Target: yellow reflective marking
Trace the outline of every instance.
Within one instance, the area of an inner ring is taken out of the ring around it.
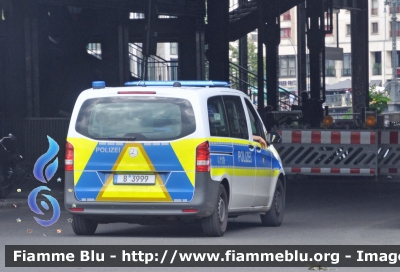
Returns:
[[[198,138],[194,139],[183,139],[171,142],[171,146],[181,165],[189,179],[193,187],[195,186],[195,178],[196,156],[196,147],[203,142],[207,140],[206,138]]]
[[[67,137],[67,141],[73,145],[74,149],[74,184],[75,186],[78,182],[88,162],[98,143],[97,141],[89,140],[91,139],[79,138],[75,138]]]
[[[156,185],[115,185],[113,182],[113,174],[109,177],[97,196],[96,201],[112,201],[127,202],[131,201],[140,202],[172,202],[172,200],[164,185],[160,176],[156,174]],[[151,173],[156,173],[155,169],[141,144],[136,144],[126,144],[117,160],[112,168],[112,172],[121,171],[121,172],[134,169],[134,171],[143,171],[147,170]],[[138,158],[139,166],[148,166],[148,168],[139,168],[133,163],[128,170],[127,166],[127,162],[131,160],[125,157],[129,155],[129,149],[133,147],[137,148],[139,151]],[[125,164],[121,162],[125,159]],[[120,169],[120,164],[122,165]]]

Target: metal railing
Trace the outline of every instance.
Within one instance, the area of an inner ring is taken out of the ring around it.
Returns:
[[[381,75],[382,74],[381,67],[374,67],[372,71],[372,74],[375,75]]]
[[[177,80],[178,76],[178,61],[169,61],[162,58],[158,56],[151,56],[148,58],[147,73],[147,80],[167,80],[165,81]],[[143,75],[144,64],[144,60],[142,52],[142,47],[137,44],[129,44],[129,49],[130,69],[132,76],[137,78],[142,79]]]
[[[257,75],[246,69],[234,63],[230,62],[229,65],[230,76],[230,80],[232,88],[244,91],[249,95],[253,102],[257,101],[256,100],[258,87],[258,79]],[[300,104],[300,97],[290,92],[283,88],[279,87],[279,97],[278,104],[279,110],[286,111],[291,110],[292,106]],[[267,88],[266,79],[264,79],[264,96],[266,100],[266,90]]]
[[[345,68],[343,69],[342,70],[342,76],[351,76],[351,68]]]
[[[336,70],[333,68],[327,68],[326,70],[326,74],[324,74],[328,77],[335,77],[336,75]]]
[[[325,105],[331,107],[347,107],[352,105],[352,97],[348,95],[344,94],[336,94],[332,95],[326,95],[325,101]]]
[[[102,56],[101,43],[89,43],[86,48],[86,49],[88,53],[89,54],[101,60],[102,58]]]

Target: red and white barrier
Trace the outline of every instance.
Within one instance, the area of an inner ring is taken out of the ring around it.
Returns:
[[[302,130],[298,129],[278,130],[282,137],[282,143],[275,145],[282,159],[284,169],[287,174],[326,175],[336,174],[341,175],[400,175],[400,130],[370,130],[366,131],[350,130],[343,131],[324,129]]]
[[[379,144],[400,144],[400,135],[399,131],[380,131],[379,136]]]
[[[341,131],[319,130],[312,131],[290,130],[280,130],[278,131],[282,136],[282,143],[286,143],[325,144],[376,144],[376,131]]]
[[[295,173],[308,174],[341,174],[345,175],[350,174],[373,175],[375,174],[375,169],[373,168],[320,168],[300,167],[284,167],[285,172],[295,174]]]

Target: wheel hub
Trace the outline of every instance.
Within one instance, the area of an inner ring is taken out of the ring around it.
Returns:
[[[225,203],[224,199],[220,196],[219,198],[218,205],[218,218],[220,223],[222,223],[224,220],[226,211],[225,208]]]
[[[282,206],[282,196],[279,190],[277,190],[277,192],[275,194],[275,209],[278,214],[281,212]]]

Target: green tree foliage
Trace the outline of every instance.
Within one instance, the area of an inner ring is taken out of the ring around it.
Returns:
[[[254,42],[249,38],[248,39],[248,70],[253,73],[257,75],[257,50]],[[235,63],[233,64],[239,65],[239,52],[237,44],[237,42],[234,46],[231,42],[229,46],[230,54],[230,62]],[[264,59],[264,64],[265,62],[265,57]]]
[[[369,99],[370,97],[369,108],[372,109],[376,109],[377,114],[381,114],[383,110],[387,108],[387,103],[391,101],[389,97],[388,92],[386,89],[381,91],[377,90],[376,86],[374,85],[369,87]]]

